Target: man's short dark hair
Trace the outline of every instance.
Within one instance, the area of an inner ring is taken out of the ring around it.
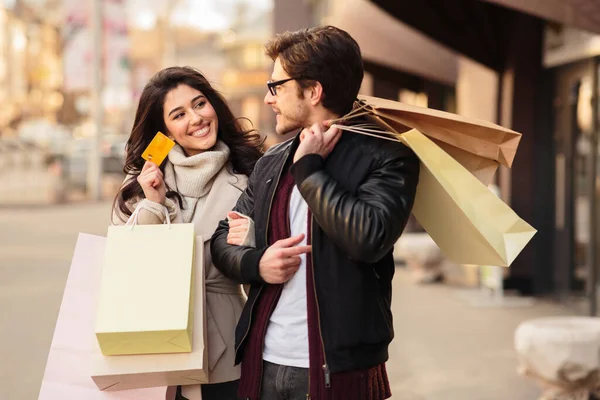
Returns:
[[[302,89],[310,87],[317,81],[321,83],[324,95],[323,102],[324,107],[339,115],[343,115],[350,111],[358,93],[361,85],[364,73],[361,53],[359,45],[347,32],[332,26],[321,26],[292,32],[287,32],[277,35],[265,45],[266,53],[274,62],[278,57],[283,68],[290,77],[295,78]]]

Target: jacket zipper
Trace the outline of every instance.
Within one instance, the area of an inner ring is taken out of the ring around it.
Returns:
[[[283,162],[278,174],[269,204],[267,215],[265,234],[265,243],[268,244],[268,232],[270,220],[270,213],[277,188],[279,182],[284,168],[287,162],[287,158],[289,157],[289,151],[287,151]],[[249,321],[247,329],[242,339],[238,345],[235,349],[235,356],[237,360],[238,351],[241,346],[245,341],[249,333],[252,321],[252,315],[253,309],[259,296],[263,289],[264,285],[260,287],[255,300],[252,304],[250,310]],[[260,393],[262,380],[261,378],[261,383],[259,383],[259,395]],[[261,374],[262,377],[262,371]]]
[[[270,220],[270,213],[277,188],[284,168],[287,163],[287,155],[283,164],[280,170],[273,192],[271,199],[267,216],[267,229],[265,229],[265,243],[268,243],[268,228]],[[261,379],[259,383],[259,397],[262,390],[262,380],[263,370],[261,365]],[[278,300],[270,307],[269,315],[273,315],[272,314]],[[289,233],[290,231],[289,216],[287,219],[287,232]],[[264,351],[264,339],[261,346],[261,355]],[[280,297],[282,289],[280,289],[279,295]],[[289,208],[289,199],[288,201],[288,210]],[[266,329],[265,331],[265,337],[266,335]]]
[[[265,243],[268,244],[268,229],[270,221],[270,213],[277,188],[278,184],[280,180],[283,169],[286,165],[287,159],[289,153],[287,153],[285,157],[284,163],[282,165],[279,172],[271,197],[268,210],[267,217],[265,233]],[[250,313],[250,318],[248,326],[244,336],[235,350],[237,358],[237,355],[238,350],[241,345],[246,339],[250,329],[252,320],[252,313],[254,306],[256,302],[256,299],[251,306]],[[256,298],[257,300],[264,286],[261,286]]]
[[[256,300],[252,303],[250,311],[250,317],[249,315],[250,320],[248,326],[248,327],[242,339],[235,349],[235,356],[237,360],[237,354],[240,347],[247,337],[250,329],[252,317],[253,308],[254,308],[256,301]],[[263,286],[261,286],[257,295],[256,299],[258,299],[258,297],[262,291],[263,290]]]
[[[324,363],[322,367],[324,375],[325,385],[326,388],[331,388],[331,383],[330,370],[328,365],[322,333],[320,315],[320,311],[317,293],[317,289],[315,277],[315,267],[313,253],[311,250],[311,266],[313,270],[312,276],[313,280],[313,292],[315,297],[315,301],[317,308],[317,312],[319,333],[322,349],[324,359]],[[314,238],[314,217],[311,217],[311,245]],[[310,392],[310,378],[309,380],[309,394]]]
[[[262,381],[263,369],[261,364],[261,372],[260,374],[261,378],[259,384],[259,389],[258,391],[259,397],[262,390]],[[272,303],[274,304],[270,307],[269,316],[270,314],[271,316],[278,301],[278,300],[275,302]],[[264,339],[261,346],[261,355],[264,351]],[[281,294],[282,291],[282,287],[279,291],[278,298]],[[265,331],[265,337],[266,335],[266,329]]]

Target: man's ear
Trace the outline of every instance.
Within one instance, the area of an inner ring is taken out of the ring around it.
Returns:
[[[312,105],[315,106],[321,103],[324,97],[323,87],[322,86],[320,82],[316,81],[308,90],[310,91],[309,97]]]

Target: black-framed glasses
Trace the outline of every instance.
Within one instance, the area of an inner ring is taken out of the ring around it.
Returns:
[[[286,79],[275,81],[267,81],[267,85],[268,89],[271,94],[271,95],[275,96],[277,95],[276,91],[276,87],[281,85],[289,81],[297,79],[295,78],[288,78]]]

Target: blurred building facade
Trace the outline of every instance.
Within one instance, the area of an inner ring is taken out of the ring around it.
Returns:
[[[61,37],[56,13],[42,15],[41,10],[28,2],[20,1],[6,1],[5,8],[0,7],[0,100],[3,105],[0,111],[0,135],[12,135],[19,124],[26,120],[43,119],[56,120],[63,105],[63,96],[61,92],[63,81],[61,49]]]
[[[132,0],[3,0],[0,4],[0,100],[3,104],[0,114],[0,158],[7,162],[11,160],[6,149],[34,149],[42,161],[32,174],[44,181],[49,173],[53,175],[52,182],[63,182],[37,192],[27,185],[13,183],[22,181],[17,170],[30,167],[13,168],[13,173],[0,173],[0,204],[43,203],[87,198],[90,159],[95,150],[96,131],[92,114],[94,103],[92,74],[94,57],[99,51],[101,59],[101,88],[100,99],[102,112],[101,139],[103,195],[110,198],[123,179],[122,172],[124,145],[131,129],[137,103],[144,86],[155,72],[167,66],[188,65],[199,69],[230,102],[235,115],[247,118],[261,133],[271,136],[275,120],[262,102],[272,63],[263,55],[263,44],[272,34],[272,0],[225,0],[218,2],[198,0],[160,0],[152,2]],[[91,27],[94,2],[101,8],[101,48],[97,48]]]

